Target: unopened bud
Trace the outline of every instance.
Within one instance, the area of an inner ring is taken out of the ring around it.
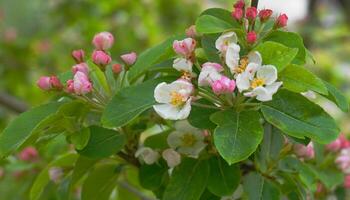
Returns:
[[[257,38],[257,34],[253,31],[249,32],[247,34],[247,42],[250,44],[254,44],[256,42]]]
[[[281,14],[277,19],[275,23],[275,27],[277,28],[281,28],[286,26],[288,21],[288,16],[285,14]]]
[[[130,52],[132,53],[124,54],[120,56],[124,63],[128,65],[129,65],[129,66],[134,64],[137,58],[137,54],[134,52]]]
[[[232,14],[232,17],[238,21],[240,21],[243,17],[243,9],[239,8],[234,8],[236,9],[232,12],[231,16]]]
[[[113,73],[118,74],[123,70],[122,67],[122,65],[118,64],[114,64],[113,66],[112,64],[112,69]]]
[[[96,50],[95,50],[92,55],[92,59],[95,64],[99,66],[104,70],[106,65],[108,65],[111,61],[112,60],[110,56],[106,53],[104,51]]]
[[[189,28],[187,28],[185,32],[187,37],[194,38],[197,36],[196,28],[195,25],[190,26]]]
[[[265,22],[270,19],[271,15],[272,15],[273,11],[269,9],[264,9],[259,12],[260,21],[264,23]]]
[[[37,86],[41,89],[45,91],[49,91],[51,89],[50,78],[51,77],[46,76],[42,76],[42,78],[41,76],[37,82]]]
[[[95,35],[92,42],[96,49],[97,50],[106,50],[111,48],[114,42],[114,38],[112,34],[108,32],[102,32]]]
[[[253,7],[249,7],[248,9],[247,7],[246,14],[246,18],[250,21],[254,21],[257,16],[257,8]]]
[[[77,64],[85,62],[84,61],[85,54],[84,51],[81,49],[77,50],[72,51],[72,56],[74,60],[75,60]]]

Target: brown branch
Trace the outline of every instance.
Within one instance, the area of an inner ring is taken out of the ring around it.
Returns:
[[[126,161],[131,164],[137,167],[140,167],[140,164],[138,160],[134,157],[127,154],[123,152],[118,152],[117,154],[118,156]]]
[[[15,97],[4,92],[1,92],[0,95],[0,105],[14,112],[19,113],[25,112],[28,108],[27,104],[24,102],[20,100]]]
[[[258,6],[258,4],[259,0],[251,0],[251,7],[253,7],[257,8]]]

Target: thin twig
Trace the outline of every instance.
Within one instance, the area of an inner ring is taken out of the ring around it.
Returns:
[[[15,97],[11,95],[4,92],[1,92],[0,95],[0,105],[1,105],[7,108],[12,111],[17,112],[15,113],[20,113],[25,112],[28,108],[27,104],[23,101],[22,101]]]
[[[125,189],[139,197],[142,200],[157,200],[153,198],[151,198],[147,196],[141,192],[139,190],[128,183],[124,181],[119,181],[118,184]]]

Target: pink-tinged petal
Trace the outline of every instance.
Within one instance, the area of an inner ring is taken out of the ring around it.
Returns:
[[[96,49],[97,50],[106,50],[111,48],[114,42],[114,38],[112,34],[108,32],[102,32],[95,35],[92,42]]]
[[[134,52],[130,52],[132,53],[124,54],[120,56],[121,58],[124,62],[125,63],[128,65],[132,65],[136,62],[137,56],[138,55]]]

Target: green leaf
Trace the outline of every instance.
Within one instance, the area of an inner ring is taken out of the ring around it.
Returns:
[[[302,95],[294,93],[284,90],[280,90],[274,97],[272,101],[263,103],[261,110],[266,120],[281,130],[285,133],[294,137],[301,138],[308,137],[320,143],[325,144],[329,143],[337,138],[340,131],[339,130],[333,118],[326,113],[322,108],[310,101]]]
[[[263,64],[267,64],[274,65],[280,73],[287,65],[291,63],[291,62],[297,54],[298,53],[298,49],[294,48],[290,48],[279,43],[267,41],[259,45],[255,50],[256,50],[261,54],[262,58]]]
[[[207,161],[203,160],[193,159],[189,158],[185,158],[178,167],[175,168],[173,172],[168,185],[164,193],[163,200],[199,200],[206,187],[209,173],[209,166]]]
[[[280,43],[288,47],[293,48],[298,48],[298,52],[293,61],[292,62],[296,64],[305,64],[306,60],[306,50],[302,37],[298,34],[293,32],[289,32],[277,30],[267,35],[269,36],[265,37],[263,41],[271,41]]]
[[[304,92],[311,90],[319,93],[327,95],[328,91],[326,87],[323,83],[321,79],[320,79],[310,71],[303,67],[298,65],[294,65],[292,64],[293,65],[288,65],[279,75],[280,80],[283,81],[283,87],[289,90],[297,93]]]
[[[169,147],[167,142],[167,138],[171,131],[168,130],[166,131],[152,135],[146,138],[144,142],[144,146],[149,147],[153,149],[165,149]]]
[[[78,156],[77,154],[66,154],[61,156],[47,165],[40,173],[36,178],[34,182],[30,191],[30,198],[31,200],[35,200],[39,199],[45,187],[50,181],[49,172],[50,168],[55,167],[68,167],[72,166],[75,162]]]
[[[324,80],[323,84],[327,87],[328,91],[328,96],[324,95],[326,98],[332,101],[344,112],[348,112],[349,110],[349,104],[346,97],[338,90],[334,86],[329,83],[325,81]]]
[[[140,114],[151,107],[155,104],[154,96],[154,88],[161,82],[170,79],[154,79],[156,80],[151,80],[135,86],[131,86],[123,89],[117,93],[107,105],[104,112],[102,116],[102,122],[105,127],[110,127],[110,128],[122,126],[126,124],[135,118]]]
[[[74,133],[71,135],[70,135],[69,139],[72,144],[74,144],[75,148],[78,150],[83,150],[81,149],[85,148],[89,141],[90,137],[90,129],[88,128],[84,128],[78,132]]]
[[[101,69],[89,60],[88,63],[88,64],[90,68],[90,76],[91,76],[93,81],[94,87],[99,87],[99,92],[102,88],[107,94],[111,94],[111,92],[110,87],[108,83],[105,75],[103,71],[101,71]]]
[[[87,157],[83,156],[80,155],[76,161],[74,167],[72,177],[70,184],[70,189],[74,189],[73,188],[78,181],[100,160],[96,159],[91,159]]]
[[[201,16],[206,15],[213,16],[224,21],[228,23],[232,26],[236,28],[240,28],[241,26],[235,19],[234,21],[231,14],[232,13],[227,10],[220,8],[211,8],[204,11],[199,15]]]
[[[128,78],[130,82],[135,82],[137,79],[139,77],[155,64],[161,61],[168,59],[174,55],[175,55],[174,50],[173,52],[172,45],[174,40],[179,40],[185,38],[182,36],[173,36],[160,44],[149,49],[148,49],[139,55],[137,60],[135,64],[131,67],[129,71]]]
[[[109,198],[114,188],[116,187],[118,179],[119,172],[118,168],[119,167],[114,164],[106,164],[98,167],[91,172],[85,181],[82,188],[81,196],[82,200],[109,200]]]
[[[78,150],[79,154],[86,156],[90,158],[102,158],[109,157],[109,156],[118,152],[123,148],[126,142],[125,135],[121,134],[114,130],[104,128],[96,126],[91,126],[90,129],[90,138],[88,143],[83,150]]]
[[[329,189],[335,188],[336,187],[340,185],[344,182],[344,173],[340,172],[339,170],[333,169],[319,169],[314,166],[310,165],[309,166],[313,171],[322,183]]]
[[[200,199],[201,200],[219,200],[222,198],[220,197],[219,197],[213,194],[207,190],[205,190]]]
[[[191,112],[188,118],[188,122],[193,126],[202,129],[213,129],[217,126],[212,122],[210,120],[210,116],[214,113],[218,111],[217,109],[209,108],[204,108],[194,105],[192,105]],[[196,102],[196,103],[213,106],[215,106],[206,100],[202,99],[201,99],[197,101]]]
[[[5,157],[25,143],[27,139],[29,139],[36,132],[35,130],[40,124],[44,120],[52,116],[63,103],[51,103],[40,106],[23,113],[20,115],[9,124],[0,135],[0,158]]]
[[[221,111],[216,113],[211,116],[211,120],[218,125],[214,133],[214,142],[217,149],[222,157],[230,164],[236,163],[243,160],[247,159],[252,153],[254,153],[258,146],[261,142],[263,137],[263,129],[259,121],[260,117],[259,113],[255,111],[246,111],[238,113],[232,110],[227,110],[225,111]]]
[[[139,180],[142,187],[146,189],[153,190],[160,188],[166,176],[167,178],[168,174],[168,169],[166,165],[166,163],[162,162],[158,164],[148,165],[143,165],[140,167],[139,176]]]
[[[259,174],[255,172],[252,172],[246,176],[245,177],[243,182],[243,186],[245,194],[247,195],[249,200],[279,200],[280,198],[280,192],[277,186],[272,182],[266,179]]]
[[[196,24],[195,22],[197,32],[200,33],[204,34],[219,33],[224,32],[228,30],[233,28],[231,24],[216,17],[209,15],[202,15],[197,19]]]
[[[233,194],[240,182],[240,176],[241,178],[239,166],[235,165],[229,165],[220,157],[215,157],[217,156],[213,157],[209,160],[210,166],[210,171],[207,188],[210,192],[218,196],[227,196]]]
[[[219,54],[219,51],[216,49],[215,44],[216,39],[219,37],[219,34],[204,34],[201,40],[201,44],[206,56],[207,56],[208,60],[209,61],[213,62],[220,63],[221,61]]]

